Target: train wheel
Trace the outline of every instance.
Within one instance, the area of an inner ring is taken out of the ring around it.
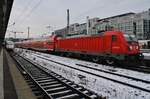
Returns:
[[[66,57],[71,57],[73,55],[70,53],[66,53]]]
[[[60,56],[64,57],[65,56],[64,53],[60,53]]]
[[[106,59],[106,63],[110,65],[113,65],[114,64],[114,60],[108,59]]]
[[[100,60],[99,57],[92,57],[92,61],[97,62]]]

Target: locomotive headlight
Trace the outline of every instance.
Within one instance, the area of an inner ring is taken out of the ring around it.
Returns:
[[[139,49],[139,46],[136,46],[136,49]]]
[[[129,50],[133,50],[133,47],[131,46],[129,46]]]

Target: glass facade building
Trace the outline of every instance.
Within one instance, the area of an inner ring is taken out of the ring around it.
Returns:
[[[112,27],[116,30],[122,31],[122,32],[130,34],[135,34],[138,39],[150,39],[150,8],[148,11],[144,11],[140,13],[128,13],[120,15],[107,18],[101,19],[99,20],[95,26],[97,31],[105,30],[107,26],[111,26]]]

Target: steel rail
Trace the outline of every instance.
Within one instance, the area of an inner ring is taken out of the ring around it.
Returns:
[[[122,84],[127,86],[141,90],[146,92],[150,92],[150,90],[144,88],[134,85],[130,84],[120,81],[116,80],[112,78],[106,77],[96,74],[92,73],[88,71],[82,70],[68,65],[58,62],[57,62],[53,60],[49,59],[36,55],[37,57],[50,61],[54,63],[60,64],[60,65],[68,67],[76,70],[90,74],[95,76],[103,78],[108,80]],[[149,81],[145,82],[147,81],[144,82],[149,83]],[[136,79],[136,78],[135,77],[135,79]],[[143,81],[144,81],[144,80],[143,79]]]
[[[83,89],[85,90],[84,92],[81,91],[76,89],[77,88],[72,87],[72,85],[67,84],[67,83],[62,81],[62,78],[59,77],[62,77],[60,76],[59,76],[56,74],[54,75],[51,74],[51,78],[52,77],[56,79],[57,79],[58,82],[62,82],[60,83],[64,85],[64,86],[68,86],[66,87],[70,89],[68,90],[72,90],[73,93],[75,93],[81,97],[83,97],[83,99],[97,99],[97,96],[92,94],[92,93],[90,93],[89,91],[89,90],[88,90]],[[31,72],[29,74],[29,70],[28,72],[27,67],[25,69],[24,66],[21,64],[24,64],[20,62],[18,58],[16,61],[21,65],[22,65],[22,69],[23,67],[26,73],[27,72],[33,81],[34,83],[35,81],[36,85],[38,85],[44,93],[46,93],[46,96],[51,99],[53,99],[52,95],[51,97],[50,94],[46,91],[45,91],[44,87],[43,89],[42,87],[35,79],[32,74],[31,71],[32,73],[31,66],[30,68]],[[45,73],[46,75],[50,75],[50,74],[46,72],[46,70],[41,69],[41,66],[40,68],[36,66],[36,68],[37,68],[41,71]],[[87,94],[89,92],[90,94],[91,95],[88,95],[84,93],[86,91],[88,91]],[[26,60],[26,62],[28,62],[29,63],[29,61],[23,58],[24,57],[20,57],[24,60]],[[33,67],[34,65],[34,64],[30,62],[31,65],[32,64]],[[25,63],[27,64],[25,65],[29,65],[30,64]],[[83,88],[80,87],[82,90]],[[21,56],[16,56],[19,57]],[[56,76],[57,75],[57,76],[56,78],[55,76]],[[57,77],[58,77],[60,78],[58,78]]]
[[[150,81],[145,80],[133,77],[124,75],[122,74],[111,72],[104,70],[103,70],[99,68],[90,67],[88,66],[76,63],[76,65],[81,66],[79,67],[84,67],[98,71],[111,74],[116,75],[122,77],[129,78],[127,79],[132,79],[138,81],[144,82],[145,83],[149,83],[150,85]],[[43,56],[48,58],[50,57],[47,56]],[[38,57],[42,58],[43,57],[37,56]]]

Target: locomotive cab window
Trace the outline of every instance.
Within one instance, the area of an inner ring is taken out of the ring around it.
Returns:
[[[137,37],[136,39],[135,35],[128,34],[124,34],[125,39],[129,42],[134,42],[132,41],[137,42]]]
[[[112,41],[117,41],[117,36],[116,35],[112,35]]]

